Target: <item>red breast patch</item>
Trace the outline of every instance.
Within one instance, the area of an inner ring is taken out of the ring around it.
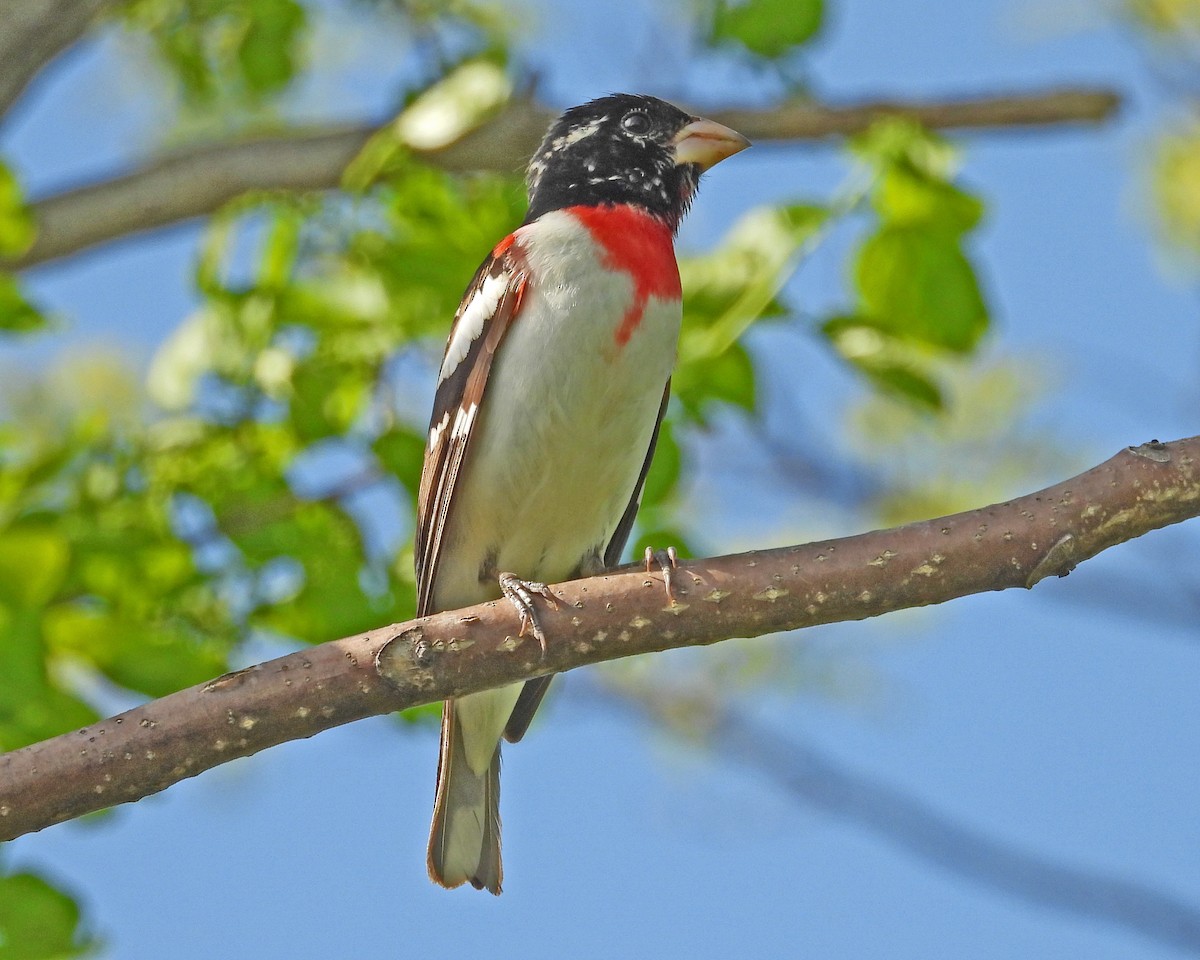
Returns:
[[[640,323],[649,297],[678,300],[681,296],[681,284],[673,247],[672,232],[668,226],[653,216],[633,206],[574,206],[567,211],[581,222],[605,252],[605,266],[628,274],[634,283],[634,297],[615,334],[616,343],[622,347],[627,344]]]

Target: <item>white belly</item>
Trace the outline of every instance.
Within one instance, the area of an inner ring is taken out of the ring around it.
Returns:
[[[626,275],[572,270],[559,242],[550,267],[535,271],[541,282],[527,289],[520,313],[496,357],[447,525],[435,590],[435,609],[450,609],[499,596],[494,571],[508,571],[522,578],[552,582],[569,578],[592,551],[602,553],[630,500],[649,445],[663,392],[674,361],[681,315],[679,302],[650,298],[638,327],[625,345],[619,346],[615,335],[632,297],[633,284]],[[595,256],[583,238],[571,237],[581,255]],[[581,274],[593,278],[585,287],[576,281]]]

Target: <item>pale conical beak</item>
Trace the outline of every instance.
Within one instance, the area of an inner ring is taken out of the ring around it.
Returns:
[[[750,146],[750,140],[728,127],[707,119],[696,119],[682,128],[673,139],[676,165],[695,164],[703,171]]]

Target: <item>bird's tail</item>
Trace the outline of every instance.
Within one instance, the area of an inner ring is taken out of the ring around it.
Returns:
[[[489,766],[482,774],[477,774],[468,763],[455,701],[449,700],[444,704],[436,797],[428,851],[428,868],[431,880],[450,889],[468,881],[477,889],[486,889],[497,896],[500,892],[503,872],[501,863],[499,802],[500,782],[500,747],[498,742]]]

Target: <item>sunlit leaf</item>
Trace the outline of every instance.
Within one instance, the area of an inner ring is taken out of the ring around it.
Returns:
[[[71,550],[64,536],[53,528],[25,525],[0,531],[0,598],[15,607],[34,608],[45,604],[58,590],[64,579]]]
[[[945,139],[923,127],[914,120],[903,116],[888,116],[875,121],[867,130],[853,138],[850,145],[856,155],[871,165],[883,171],[893,168],[906,168],[923,179],[946,181],[953,177],[959,166],[959,152]]]
[[[866,315],[895,335],[962,353],[973,348],[988,327],[988,316],[975,273],[953,233],[920,225],[900,225],[884,227],[864,243],[855,262],[855,280]]]
[[[452,69],[436,83],[418,95],[393,122],[374,134],[348,166],[343,176],[343,184],[349,189],[362,191],[411,149],[426,151],[441,149],[458,140],[495,114],[508,100],[512,93],[512,83],[502,65],[487,59],[472,59]]]
[[[898,166],[887,170],[874,197],[874,204],[882,219],[891,224],[926,224],[955,233],[963,233],[977,226],[983,214],[984,206],[981,200],[949,182],[920,176],[906,166]]]
[[[734,41],[755,55],[770,58],[781,57],[812,39],[821,27],[824,14],[824,0],[716,0],[709,42]]]

